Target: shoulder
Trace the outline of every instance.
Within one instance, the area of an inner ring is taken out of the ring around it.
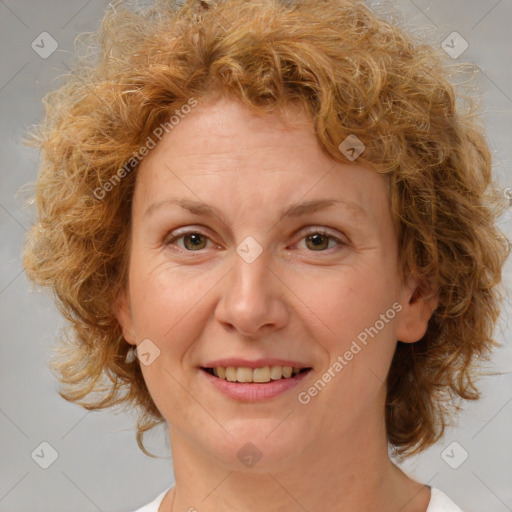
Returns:
[[[434,487],[430,487],[431,491],[431,498],[426,512],[463,512],[450,498],[440,490]]]
[[[134,512],[158,512],[158,509],[168,491],[172,488],[170,487],[162,492],[158,495],[149,503],[135,510]]]
[[[431,487],[431,498],[426,512],[463,512],[450,498],[440,490],[434,487]],[[158,509],[166,494],[171,488],[168,488],[154,498],[151,502],[136,510],[133,512],[158,512]]]

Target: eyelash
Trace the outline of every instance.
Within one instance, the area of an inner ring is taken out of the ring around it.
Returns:
[[[325,237],[338,243],[338,246],[347,246],[348,244],[338,238],[327,232],[321,229],[316,229],[305,233],[300,239],[299,241],[303,240],[309,236],[316,234],[321,235]],[[195,234],[201,235],[211,242],[211,239],[206,235],[200,231],[196,230],[191,230],[182,233],[171,237],[166,237],[164,244],[168,245],[174,245],[174,242],[188,235]],[[180,250],[185,252],[192,253],[196,252],[199,253],[203,252],[206,249],[200,249],[196,251],[192,251],[185,248],[178,247]],[[318,251],[307,251],[309,252],[316,253],[314,252],[323,253],[327,252],[331,249],[335,249],[333,247]]]

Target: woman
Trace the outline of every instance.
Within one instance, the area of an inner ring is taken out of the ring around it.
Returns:
[[[297,2],[227,0],[220,2],[159,3],[141,14],[115,7],[105,15],[99,34],[99,60],[84,61],[67,83],[47,98],[47,118],[33,138],[44,154],[38,185],[38,224],[31,231],[23,260],[29,278],[52,287],[75,336],[53,363],[64,386],[61,395],[92,410],[121,404],[141,409],[137,439],[142,449],[143,432],[164,421],[168,424],[176,483],[139,511],[270,511],[295,510],[436,512],[460,510],[444,493],[409,477],[390,460],[389,447],[398,459],[423,451],[437,440],[453,410],[453,398],[477,399],[473,364],[491,353],[493,329],[499,313],[501,271],[510,246],[494,223],[501,207],[492,178],[489,148],[472,112],[455,105],[455,93],[435,49],[415,44],[408,35],[372,14],[361,1]]]

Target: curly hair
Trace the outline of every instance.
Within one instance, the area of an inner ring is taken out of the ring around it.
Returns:
[[[491,156],[473,98],[451,81],[451,67],[443,62],[442,52],[376,15],[359,0],[246,1],[240,0],[175,2],[159,0],[143,10],[117,6],[107,11],[97,32],[81,36],[88,54],[80,57],[59,88],[44,97],[46,116],[25,141],[41,150],[41,167],[36,186],[37,223],[28,233],[22,260],[29,279],[50,289],[68,323],[50,365],[61,381],[60,396],[89,409],[135,405],[140,412],[137,422],[137,443],[144,452],[143,433],[164,421],[148,391],[139,365],[125,362],[128,347],[112,307],[127,282],[131,206],[140,147],[183,105],[218,91],[239,100],[255,112],[267,112],[298,102],[305,107],[321,146],[336,162],[350,163],[337,146],[351,133],[366,145],[357,162],[387,176],[391,214],[398,237],[400,279],[418,278],[420,292],[438,292],[439,301],[423,338],[414,344],[398,342],[388,376],[385,416],[389,444],[400,459],[422,451],[439,439],[457,407],[456,399],[474,400],[481,397],[476,385],[478,362],[489,358],[498,341],[492,338],[502,305],[501,273],[511,245],[495,223],[505,207],[505,199],[492,177]]]

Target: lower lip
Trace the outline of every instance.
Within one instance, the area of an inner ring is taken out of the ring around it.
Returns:
[[[218,378],[212,375],[204,370],[200,369],[200,371],[219,391],[233,399],[241,401],[252,402],[259,401],[272,398],[294,387],[309,374],[311,370],[299,373],[292,377],[268,382],[269,383],[245,383],[233,382]]]

